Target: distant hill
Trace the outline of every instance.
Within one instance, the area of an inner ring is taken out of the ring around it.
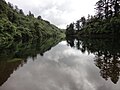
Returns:
[[[39,16],[36,18],[34,17],[34,13],[33,15],[29,10],[29,14],[27,15],[24,14],[23,10],[18,8],[19,7],[15,6],[10,3],[6,3],[6,1],[4,0],[0,0],[0,42],[2,41],[17,40],[21,39],[23,40],[27,40],[31,38],[36,38],[49,37],[53,36],[52,37],[60,36],[63,33],[59,28],[47,21],[42,19],[41,16]]]

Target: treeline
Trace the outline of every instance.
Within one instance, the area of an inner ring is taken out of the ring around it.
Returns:
[[[96,8],[95,7],[96,11],[96,14],[94,16],[90,15],[89,14],[87,18],[83,17],[85,16],[82,17],[74,23],[71,23],[71,24],[67,26],[66,33],[66,35],[91,35],[95,34],[93,35],[98,34],[111,34],[120,33],[120,0],[100,0],[95,4]]]
[[[58,36],[63,32],[60,29],[53,25],[49,22],[42,19],[41,16],[35,17],[34,18],[34,14],[32,14],[29,10],[29,14],[27,15],[25,15],[22,9],[20,9],[16,6],[15,6],[8,2],[7,4],[5,1],[6,0],[0,0],[0,42],[2,41],[17,40],[22,39],[26,40],[32,38],[37,38],[53,36]]]

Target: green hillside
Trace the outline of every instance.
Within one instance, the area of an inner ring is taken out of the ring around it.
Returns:
[[[5,0],[0,0],[0,42],[4,41],[17,40],[27,40],[33,38],[52,37],[51,36],[53,37],[60,36],[63,34],[61,30],[49,22],[42,19],[41,16],[39,16],[36,18],[34,17],[34,13],[33,15],[30,11],[28,15],[25,15],[22,9],[20,9],[16,6],[15,6],[10,3],[6,3]]]

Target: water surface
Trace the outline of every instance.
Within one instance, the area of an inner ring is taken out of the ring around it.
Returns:
[[[113,48],[112,51],[107,48],[106,47],[106,40],[105,42],[102,40],[100,45],[100,40],[87,41],[75,40],[67,39],[67,41],[62,41],[55,46],[51,48],[52,49],[46,51],[42,54],[38,53],[32,57],[29,56],[25,58],[21,58],[25,60],[19,60],[19,58],[16,62],[15,60],[4,62],[2,59],[0,67],[4,69],[2,73],[2,70],[0,75],[1,79],[5,79],[3,78],[7,76],[7,80],[6,78],[0,87],[0,90],[120,90],[119,71],[120,71],[119,58],[119,51],[114,52]],[[3,72],[6,73],[3,76],[2,74]],[[97,42],[99,42],[99,45],[97,45]],[[94,48],[91,48],[93,44]],[[10,72],[12,73],[7,73],[4,72]],[[111,69],[110,67],[109,65],[111,65]],[[116,72],[118,73],[114,73],[114,71]],[[106,49],[103,48],[105,47]],[[110,56],[108,57],[105,56]]]

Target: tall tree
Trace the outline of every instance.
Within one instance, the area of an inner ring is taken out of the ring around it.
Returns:
[[[120,9],[120,0],[113,0],[114,10],[114,15],[117,16],[118,16]]]
[[[20,14],[24,15],[24,13],[22,9],[20,9],[19,12]]]
[[[34,14],[31,13],[31,11],[29,11],[29,15],[28,16],[34,17]]]
[[[101,19],[102,19],[104,14],[103,15],[104,11],[103,13],[104,9],[104,4],[103,0],[99,0],[96,4],[96,8],[95,8],[97,11],[97,17]]]
[[[80,20],[77,20],[76,23],[76,29],[79,31],[81,27],[80,24]]]
[[[86,22],[86,20],[84,16],[83,17],[82,16],[80,20],[81,22],[81,27],[84,27]]]
[[[113,16],[118,16],[120,11],[120,0],[99,0],[96,4],[97,15],[101,20],[103,16],[104,17],[106,18],[106,19]]]
[[[109,0],[105,0],[103,1],[104,3],[104,8],[105,18],[107,19],[109,15]]]
[[[73,35],[75,33],[74,28],[74,23],[69,24],[71,25],[67,25],[66,34],[67,35]]]

